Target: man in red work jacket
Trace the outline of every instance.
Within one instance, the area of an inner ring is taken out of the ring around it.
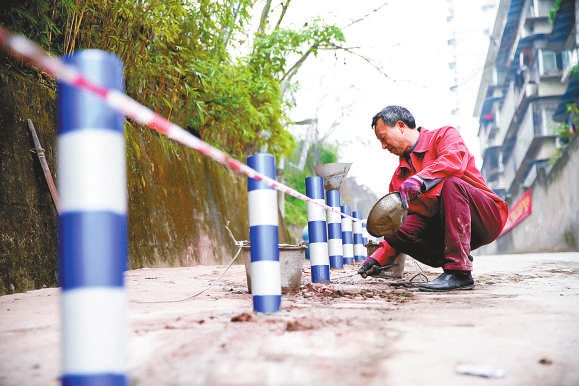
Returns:
[[[442,267],[444,271],[438,278],[420,285],[419,289],[425,291],[446,291],[473,288],[471,251],[495,240],[501,232],[506,222],[508,214],[508,205],[487,186],[459,132],[453,127],[445,126],[435,130],[427,130],[416,126],[414,117],[407,109],[399,106],[388,106],[374,116],[372,120],[372,127],[383,148],[400,157],[398,166],[392,178],[389,188],[390,192],[399,191],[403,200],[408,202],[409,212],[404,223],[397,232],[381,241],[381,246],[363,263],[358,272],[363,278],[378,273],[378,267],[393,263],[399,253],[404,253],[425,264],[434,267]]]

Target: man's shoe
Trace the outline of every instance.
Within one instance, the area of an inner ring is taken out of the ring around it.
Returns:
[[[470,271],[449,271],[443,273],[437,278],[430,282],[421,284],[418,290],[432,292],[442,292],[454,290],[471,290],[474,286],[474,281],[471,275]]]

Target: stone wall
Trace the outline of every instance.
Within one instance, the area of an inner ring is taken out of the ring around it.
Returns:
[[[0,295],[15,292],[55,285],[57,281],[57,232],[58,216],[47,185],[41,165],[35,153],[29,150],[35,147],[26,120],[32,119],[51,172],[55,170],[55,95],[52,88],[23,76],[14,76],[6,71],[0,70],[0,240]]]

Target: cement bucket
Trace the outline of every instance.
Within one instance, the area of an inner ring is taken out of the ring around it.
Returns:
[[[281,287],[282,293],[287,293],[298,292],[300,285],[303,271],[304,253],[307,248],[304,244],[296,245],[280,244],[279,247],[280,271],[281,275]],[[252,293],[251,280],[251,262],[250,243],[245,240],[242,244],[242,253],[245,266],[247,284],[249,293]]]
[[[313,166],[316,175],[323,177],[324,183],[324,190],[340,190],[343,180],[348,173],[352,163],[330,163],[328,164],[321,164]]]

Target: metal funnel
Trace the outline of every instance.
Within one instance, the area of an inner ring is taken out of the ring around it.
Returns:
[[[327,164],[322,164],[313,166],[316,175],[323,177],[324,181],[324,188],[326,191],[331,190],[339,190],[343,181],[350,169],[352,163],[331,163]]]

